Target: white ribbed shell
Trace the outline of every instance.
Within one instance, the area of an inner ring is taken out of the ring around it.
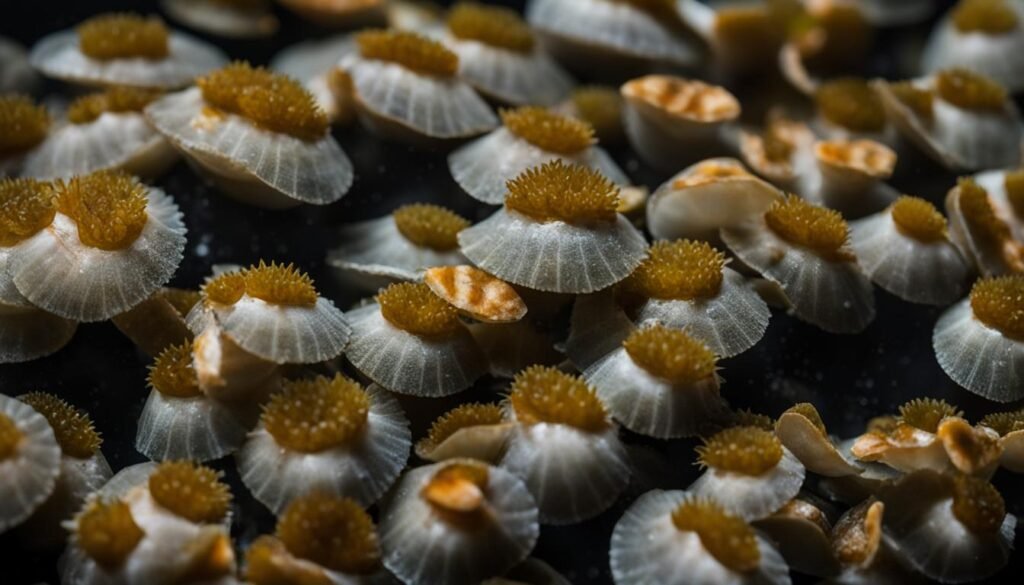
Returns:
[[[696,495],[707,497],[716,501],[729,513],[739,516],[749,521],[760,519],[769,516],[795,497],[801,489],[805,475],[805,468],[789,450],[783,447],[783,456],[775,467],[757,476],[709,468],[687,489]]]
[[[488,45],[479,41],[458,39],[449,34],[441,40],[459,57],[459,76],[482,94],[499,101],[514,105],[531,105],[552,106],[566,98],[572,89],[574,81],[561,67],[536,44],[528,54]]]
[[[259,8],[251,9],[236,9],[230,5],[210,0],[163,0],[160,4],[163,10],[173,19],[193,29],[222,37],[244,39],[267,37],[273,35],[278,27],[278,22],[269,9],[269,5],[264,9]]]
[[[975,318],[968,298],[951,307],[941,316],[936,324],[932,340],[938,362],[947,375],[961,386],[978,395],[997,402],[1010,402],[1024,398],[1024,342],[1007,337],[998,331],[987,326]]]
[[[25,520],[41,505],[53,491],[60,471],[61,451],[50,425],[45,418],[29,406],[11,397],[0,394],[0,412],[9,418],[23,435],[20,443],[11,457],[0,461],[0,509],[0,533]]]
[[[17,528],[17,539],[29,549],[54,549],[63,545],[68,535],[61,524],[79,512],[85,500],[103,486],[113,474],[108,463],[101,452],[97,451],[93,456],[85,459],[62,455],[60,463],[60,472],[53,491],[42,505],[36,509],[32,516]]]
[[[565,353],[575,367],[582,372],[603,357],[620,348],[622,343],[636,327],[616,301],[612,290],[607,290],[589,295],[579,295],[575,300],[570,320],[569,336],[565,343]]]
[[[947,14],[934,28],[925,48],[922,58],[922,68],[925,73],[934,73],[943,69],[965,68],[990,77],[1014,93],[1024,90],[1024,13],[1024,7],[1018,2],[1005,2],[1017,14],[1018,23],[1014,29],[1004,34],[991,35],[979,32],[961,33],[953,24],[951,14]]]
[[[77,329],[77,323],[32,307],[12,306],[0,303],[0,364],[26,362],[55,353],[69,342]]]
[[[153,461],[181,460],[206,461],[220,458],[238,449],[246,439],[246,434],[255,424],[255,412],[244,413],[245,406],[223,404],[204,395],[187,398],[165,396],[155,389],[150,392],[139,419],[135,443],[135,448]]]

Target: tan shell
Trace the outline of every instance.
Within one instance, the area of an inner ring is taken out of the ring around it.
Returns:
[[[974,265],[983,276],[996,276],[1024,272],[1024,244],[1012,239],[1005,241],[1000,249],[994,249],[984,244],[984,235],[973,231],[961,210],[959,201],[960,187],[956,186],[948,192],[945,202],[946,213],[949,219],[949,234],[950,238],[967,259]]]
[[[1008,470],[1015,473],[1024,473],[1024,430],[1020,431],[1013,431],[1000,439],[1003,448],[1003,452],[1001,458],[1001,465]]]
[[[527,306],[512,286],[480,269],[466,265],[437,267],[429,269],[424,273],[424,281],[432,291],[471,318],[488,323],[506,323],[521,320],[527,311]]]
[[[496,464],[504,450],[506,442],[515,424],[510,422],[491,425],[481,425],[459,429],[440,443],[435,445],[424,439],[417,443],[415,447],[416,454],[423,459],[434,462],[438,462],[450,459],[463,458],[468,458],[486,462]]]
[[[797,177],[794,161],[795,156],[791,156],[788,161],[773,161],[767,156],[763,136],[754,132],[742,131],[739,138],[739,150],[743,161],[758,174],[784,189],[791,189]],[[791,145],[794,154],[800,150],[811,146],[815,139],[813,132],[806,124],[776,116],[769,120],[767,128],[779,139]]]
[[[808,470],[829,477],[840,477],[860,474],[863,469],[844,459],[828,436],[823,433],[803,414],[790,410],[781,415],[775,425],[775,432],[781,443],[800,460]]]
[[[156,357],[167,347],[192,339],[193,335],[186,325],[184,316],[174,307],[165,294],[166,289],[161,289],[148,299],[122,314],[114,316],[111,320],[118,329],[146,354]]]
[[[717,123],[735,119],[739,116],[741,109],[739,101],[727,90],[722,87],[708,84],[698,80],[694,80],[665,75],[648,75],[628,82],[621,87],[622,96],[636,105],[643,105],[674,118],[704,123]]]
[[[865,568],[871,565],[882,543],[882,523],[885,507],[882,502],[869,499],[849,510],[838,520],[832,531],[832,552],[840,563]]]
[[[841,568],[832,553],[832,545],[830,537],[831,527],[824,513],[821,509],[809,502],[796,498],[785,505],[777,512],[766,518],[754,522],[754,526],[768,535],[779,546],[779,551],[792,568],[800,572],[820,577],[836,576]]]
[[[1002,447],[995,432],[984,427],[972,427],[960,417],[948,417],[941,422],[935,434],[901,423],[891,432],[869,431],[857,439],[852,448],[852,453],[861,460],[882,462],[900,471],[909,472],[925,469],[941,472],[958,471],[962,473],[989,478],[999,464]]]
[[[953,466],[963,473],[977,476],[990,477],[998,466],[1003,452],[1003,446],[996,431],[983,426],[973,427],[962,418],[948,418],[941,423],[937,431],[937,436],[942,442],[944,448]]]
[[[815,155],[820,164],[835,173],[842,173],[852,180],[876,179],[888,179],[893,173],[897,160],[897,155],[893,150],[883,144],[870,140],[829,140],[817,142],[814,148]]]

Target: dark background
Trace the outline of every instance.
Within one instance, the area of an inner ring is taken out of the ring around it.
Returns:
[[[866,331],[856,336],[833,336],[775,311],[766,337],[750,352],[721,362],[724,394],[732,404],[776,416],[796,401],[811,401],[818,407],[830,431],[844,437],[859,433],[868,417],[894,412],[899,404],[919,396],[941,397],[965,409],[972,422],[991,411],[1021,406],[990,404],[956,386],[937,366],[930,341],[932,328],[941,310],[904,303],[877,289],[878,317]],[[449,176],[444,153],[419,151],[378,142],[356,127],[334,131],[356,168],[356,185],[342,201],[326,208],[307,207],[281,212],[249,208],[214,192],[181,163],[158,182],[181,206],[189,232],[186,256],[171,285],[196,288],[215,262],[252,263],[261,259],[294,262],[312,274],[321,292],[345,308],[356,297],[334,284],[323,262],[334,225],[380,216],[406,202],[423,201],[439,202],[477,221],[490,211],[462,193]],[[90,411],[104,437],[103,451],[115,471],[145,459],[133,449],[136,422],[148,391],[145,380],[149,361],[109,323],[81,325],[73,341],[56,355],[23,365],[0,365],[0,393],[15,395],[35,390],[53,392]],[[606,552],[613,525],[631,500],[624,497],[609,513],[570,528],[544,527],[535,553],[576,583],[610,583]],[[30,45],[45,34],[71,26],[92,15],[113,10],[158,11],[156,1],[2,1],[0,33]],[[190,31],[215,42],[231,56],[263,65],[279,50],[301,40],[329,35],[277,8],[283,26],[275,38],[257,41],[223,41]],[[651,442],[626,433],[626,442],[647,448],[659,458],[659,487],[683,489],[698,475],[692,452],[695,441]],[[25,554],[11,538],[0,536],[0,584],[55,582],[55,554]],[[213,464],[225,472],[235,494],[234,538],[240,547],[273,527],[273,515],[250,497],[239,481],[230,457]],[[938,201],[956,178],[921,161],[901,161],[896,183],[903,191]],[[900,35],[882,34],[865,73],[899,76],[899,65],[927,26]],[[635,181],[653,188],[668,177],[647,168],[621,147],[612,154]],[[1024,512],[1023,482],[1001,470],[995,479],[1013,513]],[[500,383],[486,379],[458,399],[498,400]],[[730,86],[747,106],[771,82],[747,80]],[[442,401],[407,403],[410,417],[429,419],[429,413],[441,408]],[[1023,564],[1017,554],[1002,576],[1019,575]],[[565,315],[546,325],[556,330],[564,324]],[[45,93],[66,91],[55,84],[48,84]],[[414,438],[421,437],[423,430],[414,428]],[[522,8],[521,2],[501,2]]]

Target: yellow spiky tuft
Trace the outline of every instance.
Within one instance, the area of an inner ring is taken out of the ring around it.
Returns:
[[[257,266],[251,267],[244,271],[245,281],[245,292],[248,296],[259,299],[272,304],[302,306],[311,306],[316,304],[318,296],[312,280],[307,273],[302,272],[290,263],[286,265],[272,262],[268,265],[262,259]]]
[[[160,464],[149,478],[148,485],[151,496],[159,504],[176,515],[196,523],[216,523],[224,519],[230,506],[231,494],[227,485],[221,481],[221,473],[210,468],[190,461],[167,461]]]
[[[3,413],[0,413],[0,462],[12,457],[16,454],[24,435],[15,422],[10,417]]]
[[[910,401],[899,407],[900,421],[920,430],[932,433],[936,432],[941,421],[948,417],[961,417],[963,412],[941,399],[925,398],[919,398]]]
[[[476,426],[500,424],[504,419],[504,415],[500,406],[492,404],[468,403],[459,406],[447,412],[433,422],[426,437],[421,440],[419,448],[430,449],[442,443],[460,430]]]
[[[886,122],[886,114],[881,100],[877,93],[863,78],[842,78],[823,83],[814,97],[820,113],[826,120],[855,132],[878,132],[884,129]]]
[[[159,17],[143,17],[137,14],[121,13],[96,15],[82,23],[76,28],[81,52],[89,57],[100,60],[131,58],[162,59],[169,55],[169,31]]]
[[[826,427],[817,410],[812,403],[797,403],[786,412],[792,412],[803,416],[809,420],[822,435],[827,435]]]
[[[941,241],[946,238],[947,223],[945,217],[929,202],[923,199],[904,195],[898,198],[890,208],[890,212],[895,225],[905,234],[922,242],[932,242]]]
[[[1004,179],[1004,185],[1007,197],[1015,216],[1020,220],[1024,220],[1024,169],[1006,172]]]
[[[403,236],[415,245],[441,251],[453,250],[458,247],[457,234],[469,226],[470,222],[461,216],[443,207],[429,204],[408,204],[396,209],[392,215],[397,229]]]
[[[622,133],[621,121],[623,104],[621,94],[614,88],[593,85],[580,87],[574,90],[571,96],[572,103],[578,116],[589,124],[601,138],[614,137]]]
[[[47,419],[64,454],[74,458],[85,459],[93,456],[98,450],[102,442],[99,433],[95,430],[92,420],[85,411],[75,407],[52,394],[40,392],[32,392],[19,397],[19,400],[32,407]]]
[[[293,500],[279,518],[276,529],[276,535],[293,555],[334,571],[339,571],[348,574],[371,574],[380,567],[380,551],[376,529],[371,518],[354,500],[320,492],[314,492]]]
[[[445,519],[453,523],[470,526],[481,521],[487,494],[486,490],[489,482],[489,469],[485,464],[468,460],[448,464],[435,473],[421,490],[421,496]]]
[[[990,428],[996,431],[1001,436],[1005,436],[1013,432],[1024,431],[1024,409],[1013,411],[994,413],[987,415],[981,420],[979,424]]]
[[[998,35],[1010,32],[1017,27],[1018,19],[1015,11],[1007,0],[961,0],[952,13],[952,22],[956,29],[962,33],[982,33],[992,35]]]
[[[123,87],[114,87],[105,91],[82,96],[74,100],[68,107],[67,115],[68,121],[74,124],[85,124],[95,121],[104,113],[115,113],[140,112],[150,103],[162,95],[160,91]]]
[[[1024,340],[1024,275],[1009,276],[979,279],[974,285],[970,295],[971,307],[975,317],[985,324],[1014,339]]]
[[[935,95],[932,91],[920,88],[909,82],[898,82],[890,85],[889,88],[894,97],[920,117],[927,119],[932,118],[934,111],[934,99]]]
[[[716,296],[720,291],[726,259],[724,254],[704,241],[683,240],[658,241],[651,246],[647,257],[621,285],[622,292],[646,298],[688,300],[708,299]]]
[[[139,237],[148,220],[146,209],[148,203],[147,188],[134,177],[120,171],[98,171],[87,175],[75,177],[66,182],[57,183],[58,210],[76,222],[79,240],[86,246],[111,251],[127,248]]]
[[[362,57],[368,59],[392,62],[418,73],[441,77],[452,77],[456,75],[459,63],[457,55],[442,44],[427,37],[411,32],[395,30],[370,30],[359,33],[355,38]]]
[[[748,523],[741,518],[726,513],[721,505],[709,499],[690,496],[679,504],[671,514],[673,525],[680,531],[696,533],[700,538],[702,546],[720,563],[729,569],[739,572],[749,572],[757,569],[760,562],[760,553],[754,531]]]
[[[528,169],[507,183],[508,192],[505,201],[506,207],[540,221],[561,221],[569,223],[612,222],[616,220],[619,203],[619,188],[599,172],[579,165],[563,163],[560,159]]]
[[[100,566],[108,570],[117,569],[131,553],[145,535],[141,528],[136,524],[128,505],[122,501],[104,502],[98,498],[89,503],[76,520],[76,543],[80,549]]]
[[[600,432],[610,427],[607,410],[592,387],[581,378],[567,374],[553,367],[535,365],[519,372],[513,380],[509,400],[518,422],[528,425],[541,423],[560,424],[591,432]]]
[[[936,78],[936,92],[944,100],[963,109],[981,111],[999,111],[1004,108],[1007,100],[1007,90],[997,82],[985,76],[966,69],[950,69],[939,72]]]
[[[204,100],[216,108],[244,117],[259,127],[275,132],[289,135],[305,141],[315,142],[325,137],[329,129],[329,120],[311,93],[295,80],[282,74],[274,73],[262,67],[252,67],[246,62],[235,62],[197,79],[197,85],[201,89]]]
[[[957,519],[971,531],[978,534],[992,534],[999,530],[1006,515],[1005,503],[1001,495],[992,484],[986,480],[966,475],[957,475],[954,479],[954,488],[952,510]]]
[[[490,6],[469,2],[458,4],[450,10],[447,19],[447,26],[450,33],[457,39],[477,41],[490,46],[521,53],[530,53],[534,45],[534,37],[529,27],[514,10],[496,6]]]
[[[51,184],[27,178],[0,180],[0,248],[13,246],[31,237],[51,224],[56,214],[57,208],[56,196]]]
[[[543,150],[565,155],[575,154],[594,144],[594,130],[588,123],[582,120],[558,114],[544,107],[532,106],[524,106],[514,109],[501,111],[500,115],[504,125],[510,132]]]
[[[683,331],[665,327],[661,324],[637,329],[623,343],[624,349],[635,363],[652,375],[677,384],[690,384],[711,378],[715,374],[716,356],[705,344],[691,337]]]
[[[181,344],[168,346],[159,355],[149,370],[148,383],[162,395],[180,398],[190,398],[202,395],[198,382],[197,375],[193,367],[192,341],[186,341]]]
[[[459,331],[461,325],[457,311],[454,307],[436,295],[427,285],[420,283],[395,283],[380,292],[376,298],[382,314],[387,321],[396,327],[415,335],[430,337],[447,336]]]
[[[24,153],[44,140],[50,128],[51,119],[44,106],[36,105],[29,97],[18,95],[1,95],[0,100],[0,158]]]
[[[772,432],[755,427],[733,427],[721,431],[704,440],[703,445],[696,448],[700,465],[717,469],[753,476],[760,475],[774,468],[782,458],[783,452],[781,444]]]
[[[978,238],[979,243],[993,250],[1001,250],[1005,242],[1012,239],[1011,231],[1008,225],[997,216],[989,198],[987,191],[979,185],[971,177],[963,177],[958,180],[957,188],[959,195],[958,200],[960,210],[966,222]]]
[[[756,413],[749,409],[742,409],[733,413],[729,426],[734,427],[753,427],[768,431],[774,431],[775,422],[770,416],[760,413]]]
[[[359,436],[365,428],[371,404],[369,395],[360,384],[340,374],[336,374],[332,379],[321,376],[312,379],[283,382],[283,390],[273,396],[263,410],[261,421],[276,443],[287,449],[307,453],[319,452],[336,446],[348,444]]]
[[[201,290],[202,295],[209,301],[214,303],[228,305],[234,304],[242,298],[246,291],[246,281],[244,269],[236,271],[226,272],[206,281]]]
[[[848,239],[849,227],[839,212],[812,204],[794,195],[790,195],[786,198],[773,203],[765,214],[765,220],[770,229],[783,239],[791,243],[811,250],[827,258],[847,259],[847,255],[842,253]]]

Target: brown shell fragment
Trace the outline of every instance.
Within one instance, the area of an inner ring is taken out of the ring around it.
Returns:
[[[477,268],[466,265],[434,267],[425,272],[424,281],[434,293],[454,306],[462,313],[476,320],[489,323],[506,323],[521,320],[528,310],[526,304],[511,285]]]
[[[984,427],[973,427],[962,418],[948,418],[940,424],[936,435],[941,441],[952,464],[963,473],[975,476],[990,476],[998,466],[1003,452],[1003,447],[996,432]]]
[[[151,356],[157,356],[167,347],[192,339],[193,335],[186,326],[184,318],[188,311],[182,312],[185,300],[191,291],[165,288],[158,291],[148,299],[123,313],[115,316],[111,319],[117,328],[144,352]]]
[[[837,449],[829,436],[819,429],[809,417],[795,409],[790,409],[781,415],[775,425],[775,432],[781,442],[811,471],[829,477],[840,477],[860,474],[862,468],[846,460]]]
[[[823,511],[812,503],[799,498],[795,498],[783,506],[780,510],[768,517],[754,522],[754,526],[765,533],[779,546],[779,550],[791,568],[800,572],[820,577],[829,577],[838,575],[840,567],[832,551],[832,543],[830,538],[831,526]]]

